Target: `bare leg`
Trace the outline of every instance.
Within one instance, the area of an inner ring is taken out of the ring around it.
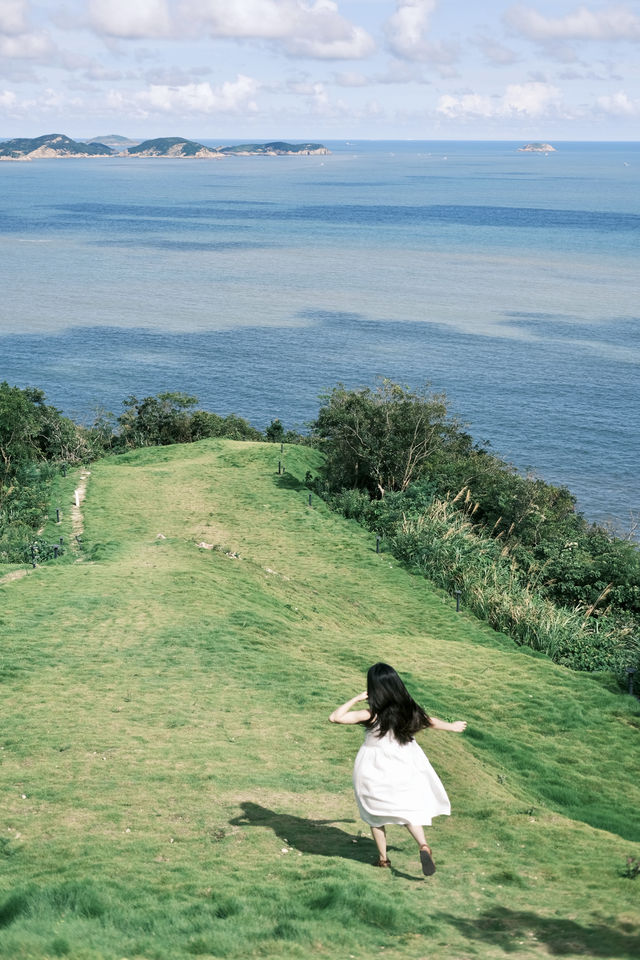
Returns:
[[[436,868],[431,855],[431,849],[426,842],[423,826],[407,824],[407,828],[409,832],[419,845],[420,853],[420,859],[423,872],[426,876],[430,876],[435,872]]]
[[[384,826],[381,827],[371,826],[371,830],[374,841],[375,841],[379,856],[379,862],[388,864],[387,855],[386,832]]]
[[[418,844],[420,848],[430,849],[426,841],[423,826],[408,824],[406,826],[408,831]]]

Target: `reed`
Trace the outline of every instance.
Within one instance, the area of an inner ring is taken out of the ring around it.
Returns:
[[[436,499],[417,516],[404,516],[399,530],[391,539],[391,549],[396,556],[418,570],[436,585],[449,592],[459,591],[466,607],[497,630],[506,634],[517,643],[544,653],[556,662],[581,670],[610,670],[622,681],[629,665],[637,661],[640,654],[640,642],[630,630],[608,622],[606,618],[595,619],[593,614],[610,589],[610,584],[602,591],[597,601],[585,609],[560,607],[538,593],[534,583],[526,581],[509,552],[509,547],[486,535],[473,523],[473,507],[464,512],[457,505],[464,496],[464,489],[451,500]]]

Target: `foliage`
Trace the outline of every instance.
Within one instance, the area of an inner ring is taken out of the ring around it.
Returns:
[[[167,445],[177,443],[187,443],[211,437],[226,437],[239,440],[254,440],[262,438],[262,434],[244,419],[233,414],[224,417],[206,411],[193,409],[198,402],[197,397],[175,392],[167,392],[138,400],[134,395],[124,400],[125,412],[117,419],[121,431],[115,440],[115,447],[135,448],[145,446]]]
[[[0,384],[0,509],[9,493],[12,478],[28,465],[49,461],[81,462],[87,451],[73,423],[55,408],[46,404],[44,392],[38,389],[11,387],[6,381]]]
[[[626,861],[626,865],[624,873],[625,878],[630,879],[634,879],[640,876],[640,859],[632,856],[627,856]]]
[[[179,392],[167,392],[152,396],[148,396],[139,401],[133,395],[124,400],[125,411],[118,419],[120,430],[120,441],[126,448],[187,442],[191,439],[189,411],[197,404],[197,398]]]
[[[30,546],[33,542],[35,530],[40,526],[47,514],[50,485],[60,463],[77,464],[90,457],[90,446],[84,433],[52,406],[46,404],[43,391],[31,388],[22,389],[4,382],[0,386],[0,562],[23,562],[30,559]]]
[[[341,384],[321,398],[324,402],[312,427],[314,437],[327,459],[326,470],[333,488],[350,487],[367,490],[372,496],[383,497],[387,491],[403,491],[419,476],[431,456],[455,431],[455,425],[448,417],[444,396],[417,394],[386,379],[375,389],[348,390]]]
[[[284,441],[285,433],[284,427],[281,421],[277,417],[268,425],[265,431],[265,434],[267,441],[275,443],[282,442]]]
[[[190,439],[194,441],[212,437],[224,437],[236,440],[257,440],[262,439],[262,434],[245,419],[233,414],[223,417],[217,414],[204,411],[196,411],[192,416],[190,421],[191,435]]]
[[[630,639],[640,633],[640,551],[637,545],[588,522],[576,509],[575,497],[564,487],[557,487],[531,475],[524,476],[500,458],[475,444],[456,421],[446,417],[446,400],[409,392],[386,380],[377,391],[336,389],[329,394],[314,426],[314,435],[327,457],[323,475],[307,482],[348,517],[357,520],[385,538],[395,554],[427,571],[430,578],[450,590],[463,585],[470,608],[519,642],[545,649],[554,659],[582,670],[614,669],[622,680],[625,667],[637,659],[637,642]]]
[[[428,509],[410,519],[405,518],[389,542],[393,553],[449,592],[459,590],[465,606],[496,629],[507,634],[517,643],[545,653],[557,662],[578,670],[614,672],[622,684],[626,680],[627,666],[640,664],[640,641],[635,637],[632,623],[624,624],[610,618],[596,619],[583,610],[563,608],[553,603],[533,589],[511,557],[508,549],[494,539],[484,537],[475,530],[471,519],[449,502],[434,500]]]

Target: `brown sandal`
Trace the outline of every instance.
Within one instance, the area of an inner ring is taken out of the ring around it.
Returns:
[[[431,851],[428,849],[420,849],[420,858],[423,874],[426,876],[432,876],[436,871],[436,867],[431,855]]]
[[[389,859],[385,859],[379,858],[379,860],[374,864],[376,867],[385,868],[390,868],[391,866],[391,862]]]

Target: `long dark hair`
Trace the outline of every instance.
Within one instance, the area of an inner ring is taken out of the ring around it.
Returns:
[[[410,695],[395,669],[387,664],[380,662],[370,667],[367,676],[367,693],[371,719],[365,724],[369,728],[374,728],[380,738],[390,731],[401,744],[409,743],[416,733],[430,725],[429,717]]]

